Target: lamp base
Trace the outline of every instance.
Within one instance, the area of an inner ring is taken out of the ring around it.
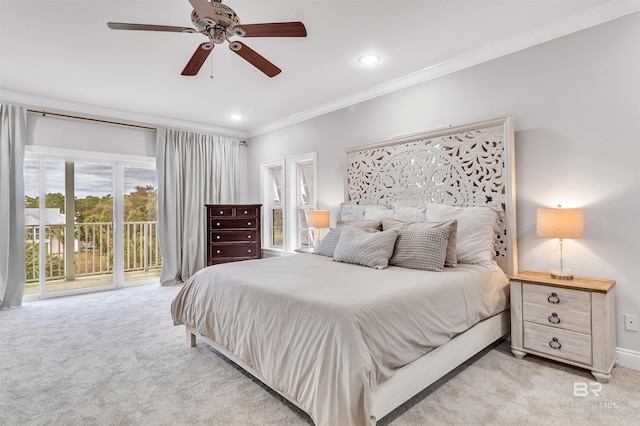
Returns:
[[[574,277],[574,275],[570,273],[557,273],[551,272],[550,274],[552,278],[562,280],[572,280]]]

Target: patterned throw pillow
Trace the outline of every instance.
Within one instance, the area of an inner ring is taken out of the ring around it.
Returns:
[[[392,229],[417,230],[422,230],[446,226],[450,226],[450,231],[445,260],[445,266],[450,267],[455,267],[457,263],[457,252],[456,248],[457,244],[457,221],[454,219],[441,222],[408,222],[391,219],[384,219],[382,224],[383,226],[383,230]]]
[[[343,227],[338,227],[340,228],[331,229],[329,233],[322,239],[318,247],[313,254],[323,255],[321,256],[333,257],[335,252],[336,246],[340,238]]]
[[[390,265],[413,269],[441,272],[444,266],[451,225],[419,230],[414,230],[400,229],[398,237],[396,241],[393,255],[389,260]]]
[[[339,240],[334,253],[334,260],[341,262],[361,265],[379,269],[385,269],[388,265],[389,259],[392,255],[398,234],[398,230],[392,230],[380,232],[368,232],[365,230],[349,226],[344,226],[342,230]]]

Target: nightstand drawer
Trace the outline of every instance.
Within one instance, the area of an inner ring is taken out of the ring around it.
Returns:
[[[591,317],[589,313],[565,309],[555,306],[542,305],[531,303],[523,303],[523,320],[536,323],[542,325],[578,332],[586,334],[591,334]]]
[[[592,363],[591,344],[591,336],[586,334],[578,333],[527,322],[524,322],[524,348],[567,360],[589,365]]]
[[[590,314],[591,304],[590,293],[585,291],[561,288],[557,287],[525,283],[523,286],[523,301],[550,307],[559,307],[583,312]]]

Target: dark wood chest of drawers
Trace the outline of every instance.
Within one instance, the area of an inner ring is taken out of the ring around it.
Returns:
[[[211,204],[205,206],[207,210],[207,225],[206,262],[207,266],[222,263],[261,258],[261,228],[260,224],[261,204]]]

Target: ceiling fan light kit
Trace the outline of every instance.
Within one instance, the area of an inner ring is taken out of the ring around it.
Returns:
[[[107,22],[108,27],[117,30],[155,31],[166,32],[199,33],[208,37],[210,41],[200,44],[183,70],[182,75],[193,76],[197,74],[216,44],[228,43],[231,50],[269,77],[273,77],[281,72],[279,68],[242,42],[229,40],[233,37],[307,37],[306,28],[302,22],[288,22],[249,24],[241,24],[240,20],[234,10],[227,6],[222,4],[222,0],[188,0],[194,9],[191,15],[191,20],[195,28],[142,24]]]

